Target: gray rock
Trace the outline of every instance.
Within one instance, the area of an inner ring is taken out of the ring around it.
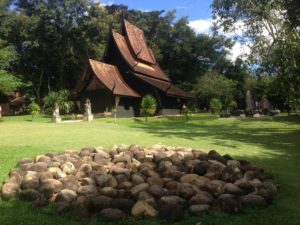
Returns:
[[[73,163],[71,162],[68,162],[64,163],[61,167],[62,171],[67,174],[71,174],[75,171],[75,167]]]
[[[199,204],[197,205],[191,205],[188,209],[188,210],[191,214],[200,215],[201,215],[209,210],[210,206],[211,205],[203,204]]]
[[[83,164],[80,166],[78,170],[83,172],[86,173],[90,173],[92,170],[92,166],[90,164],[84,163],[86,164]]]
[[[145,201],[140,201],[136,202],[131,211],[132,216],[137,217],[153,217],[157,216],[158,212],[149,204]]]
[[[169,196],[164,196],[160,198],[161,205],[162,204],[178,204],[183,206],[186,205],[186,200],[182,198],[175,195],[171,195]]]
[[[246,193],[250,193],[255,191],[256,190],[253,184],[249,181],[243,178],[238,180],[234,183],[234,184],[244,191]]]
[[[258,195],[252,194],[248,194],[250,195],[241,196],[239,199],[239,200],[241,203],[243,207],[257,207],[257,206],[261,207],[265,207],[267,205],[265,199],[262,197]]]
[[[163,219],[172,222],[180,220],[184,217],[184,210],[182,206],[178,204],[166,203],[167,204],[162,204],[160,207],[159,214],[161,219]]]
[[[112,208],[116,208],[122,210],[123,212],[130,213],[132,208],[135,203],[134,201],[126,198],[115,198],[117,199],[113,199],[111,203]]]
[[[150,186],[155,185],[161,186],[161,188],[164,184],[164,180],[162,178],[158,177],[149,177],[147,180],[147,182]]]
[[[150,187],[148,191],[149,193],[155,197],[158,197],[159,198],[167,194],[168,191],[166,191],[168,190],[158,185],[154,185]]]
[[[95,185],[96,183],[94,179],[90,177],[86,177],[82,179],[81,182],[82,186],[89,185]]]
[[[47,163],[42,162],[38,162],[33,164],[32,165],[29,170],[32,171],[41,172],[46,171],[48,167]]]
[[[145,183],[145,179],[140,175],[136,174],[133,174],[131,178],[131,182],[135,185],[136,185],[140,184]]]
[[[95,177],[95,180],[98,185],[102,187],[115,187],[117,186],[117,182],[115,178],[110,174],[103,174],[105,175],[100,175]]]
[[[55,201],[58,202],[64,201],[65,202],[70,202],[76,200],[77,196],[76,192],[72,190],[68,189],[64,189],[60,191],[56,197]]]
[[[41,198],[41,193],[34,189],[27,189],[25,190],[21,190],[19,194],[19,198],[22,200],[27,201],[33,201],[38,199]]]
[[[44,182],[42,181],[48,179],[53,179],[53,174],[49,171],[43,171],[45,172],[40,172],[38,175],[40,182],[40,183]]]
[[[236,195],[240,195],[244,194],[244,191],[236,185],[231,183],[226,183],[224,187],[224,192],[230,194]]]
[[[84,186],[80,186],[77,190],[77,191],[79,195],[90,196],[95,196],[97,194],[97,190],[95,186],[93,185],[86,185]]]
[[[128,190],[132,188],[133,186],[133,184],[131,182],[127,181],[120,183],[118,186],[119,189],[124,189]]]
[[[54,186],[54,191],[55,193],[59,192],[62,188],[63,186],[62,182],[58,181],[60,180],[52,179],[44,179],[46,180],[42,180],[44,181],[40,183],[43,185],[48,184],[50,184]]]
[[[220,210],[227,213],[236,213],[240,211],[241,207],[240,203],[236,199],[234,195],[228,194],[224,194],[220,196],[219,196],[217,200],[214,203],[215,207],[216,207]]]
[[[145,183],[140,183],[142,184],[139,184],[135,186],[131,189],[131,193],[133,196],[137,196],[140,192],[145,191],[149,188],[149,184]]]
[[[78,181],[76,177],[77,176],[72,175],[68,175],[70,176],[67,176],[59,180],[62,182],[63,186],[62,188],[65,189],[70,189],[74,191],[76,191],[77,190],[79,185],[78,186]]]
[[[16,198],[18,196],[19,192],[19,185],[16,183],[6,183],[2,186],[1,195],[2,199],[8,200],[8,199],[12,198]]]
[[[120,210],[115,208],[109,208],[101,210],[100,215],[102,217],[109,220],[117,220],[119,221],[125,219],[126,215]]]
[[[82,148],[80,151],[79,156],[81,157],[88,156],[92,155],[90,154],[95,151],[95,148],[91,147],[87,147],[89,148]]]
[[[20,186],[22,190],[23,189],[38,189],[39,187],[39,179],[37,175],[33,175],[33,176],[27,174],[22,181]]]
[[[46,198],[50,198],[54,195],[55,191],[55,186],[53,184],[49,183],[46,183],[42,185],[39,189],[39,190]]]
[[[113,197],[113,198],[117,196],[117,190],[112,187],[105,187],[101,189],[100,192],[101,194],[106,196]]]
[[[232,183],[239,179],[240,179],[244,176],[243,175],[239,168],[235,166],[231,165],[228,165],[224,170],[221,176],[221,178],[223,181]]]
[[[212,203],[213,199],[212,195],[207,192],[203,192],[203,191],[199,193],[192,197],[189,201],[189,205],[203,205]]]
[[[112,207],[112,203],[113,199],[110,197],[102,195],[99,196],[94,198],[91,198],[89,204],[89,208],[91,212],[96,212],[106,208],[110,208]]]

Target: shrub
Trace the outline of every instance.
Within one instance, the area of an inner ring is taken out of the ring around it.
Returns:
[[[61,90],[57,92],[49,92],[49,93],[44,99],[44,108],[47,113],[51,114],[55,107],[55,103],[57,103],[59,107],[59,108],[62,112],[67,114],[70,113],[73,108],[74,104],[73,102],[69,100],[70,96],[70,92],[67,90]]]
[[[154,115],[156,111],[157,107],[156,99],[152,96],[151,95],[147,95],[143,97],[141,104],[141,115],[145,117],[145,121],[147,121],[148,117]]]
[[[27,108],[28,112],[32,115],[32,119],[33,119],[35,115],[39,114],[40,110],[40,107],[37,103],[33,102],[31,103],[27,106]]]
[[[219,114],[221,110],[222,106],[221,101],[219,99],[215,98],[213,98],[210,102],[211,110],[212,114]]]
[[[187,122],[189,118],[189,114],[191,114],[191,110],[187,107],[184,105],[182,109],[182,113],[185,115]]]

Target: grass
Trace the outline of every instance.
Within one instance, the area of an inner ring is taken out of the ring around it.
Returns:
[[[25,157],[31,157],[53,151],[62,151],[66,149],[79,149],[88,146],[98,146],[109,147],[115,144],[138,144],[144,146],[151,146],[155,144],[163,144],[173,146],[184,146],[207,150],[215,149],[223,154],[227,153],[236,158],[246,159],[262,166],[268,171],[273,173],[280,184],[280,190],[273,204],[265,209],[252,209],[236,215],[231,215],[219,213],[210,213],[201,217],[189,216],[175,224],[195,224],[201,221],[201,225],[212,225],[216,224],[229,225],[279,225],[283,224],[290,225],[300,224],[300,118],[296,116],[271,118],[227,119],[218,119],[207,115],[193,115],[188,122],[184,117],[150,118],[147,123],[142,119],[118,119],[116,125],[113,119],[97,119],[89,123],[85,122],[74,123],[52,124],[47,116],[39,115],[31,122],[31,116],[4,117],[0,121],[0,183],[6,178],[9,171],[14,168],[19,160]],[[95,224],[104,225],[109,223],[98,218],[86,220],[76,220],[67,215],[57,215],[51,206],[41,209],[34,208],[29,204],[15,200],[5,201],[0,201],[0,225],[25,224],[48,225],[52,224],[79,225]],[[130,218],[125,221],[121,221],[111,224],[142,224],[146,225],[167,224],[167,222],[156,219],[147,220]]]

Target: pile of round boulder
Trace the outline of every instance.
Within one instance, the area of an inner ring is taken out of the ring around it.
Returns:
[[[97,215],[110,220],[120,220],[129,215],[136,217],[154,217],[159,216],[164,219],[171,220],[179,220],[187,213],[199,215],[211,210],[216,210],[231,213],[235,213],[249,207],[264,207],[271,203],[277,190],[277,185],[270,174],[264,172],[264,169],[245,160],[235,160],[229,155],[222,156],[213,149],[207,153],[199,150],[180,147],[169,147],[158,145],[148,148],[135,145],[128,146],[120,145],[107,150],[100,148],[83,148],[79,152],[69,150],[62,153],[50,153],[38,156],[33,159],[23,159],[18,163],[18,167],[9,173],[9,177],[4,183],[1,190],[2,199],[18,198],[25,201],[32,201],[35,206],[40,207],[53,203],[59,213],[69,212],[78,217],[89,217]]]

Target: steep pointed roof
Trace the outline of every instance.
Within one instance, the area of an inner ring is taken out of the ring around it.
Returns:
[[[112,34],[113,39],[119,51],[123,58],[131,68],[133,71],[138,73],[158,79],[167,81],[171,81],[170,80],[164,73],[161,69],[158,64],[148,64],[141,61],[137,58],[132,49],[126,40],[126,38],[122,35],[118,33],[113,31]]]
[[[183,98],[185,99],[189,99],[193,98],[193,96],[177,87],[170,82],[163,81],[161,80],[155,79],[145,76],[139,74],[135,74],[138,78],[151,85],[157,88],[166,93],[166,95],[170,96]]]
[[[131,68],[132,74],[147,83],[159,89],[167,94],[167,95],[182,98],[192,98],[194,97],[190,94],[173,85],[168,77],[161,69],[159,65],[156,61],[155,57],[151,49],[147,45],[145,37],[143,31],[134,25],[124,19],[124,36],[116,32],[112,31],[112,38],[115,44],[121,55],[125,61],[129,66]]]
[[[99,82],[105,86],[108,89],[115,95],[134,97],[140,97],[140,95],[129,87],[125,81],[122,78],[118,70],[118,68],[112,65],[100,62],[95,60],[89,59],[89,65],[91,70],[91,74],[86,71],[81,80],[80,85],[79,87],[75,89],[76,93],[80,92],[84,89],[97,89],[99,85]],[[96,77],[91,77],[93,75]]]
[[[155,64],[156,62],[154,56],[151,51],[148,47],[146,41],[143,30],[140,29],[126,20],[124,20],[124,25],[126,34],[128,38],[130,44],[137,58],[141,60],[151,64]]]

